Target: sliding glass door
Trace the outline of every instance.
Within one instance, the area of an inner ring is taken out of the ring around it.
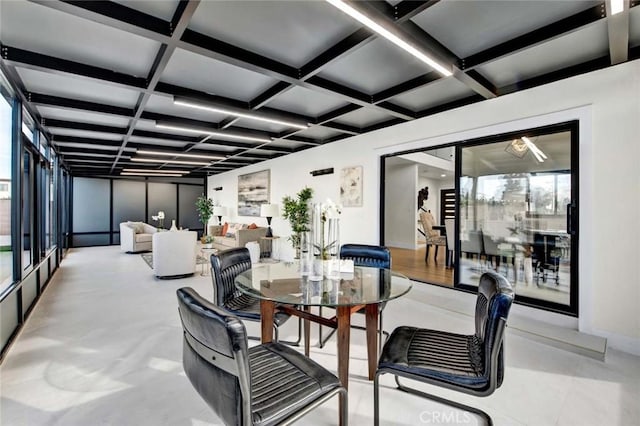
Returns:
[[[475,287],[482,272],[494,270],[506,276],[515,287],[517,297],[524,303],[545,306],[551,309],[573,313],[577,311],[577,289],[573,265],[575,260],[576,234],[575,210],[577,191],[576,156],[573,152],[577,130],[575,125],[568,124],[502,136],[493,141],[482,140],[470,145],[460,146],[459,203],[459,220],[458,285],[462,287]]]
[[[383,158],[383,215],[382,241],[392,252],[394,269],[417,281],[475,291],[482,272],[496,271],[508,278],[515,288],[517,302],[577,316],[578,287],[577,266],[578,123],[570,122],[454,143],[448,145],[398,153]]]

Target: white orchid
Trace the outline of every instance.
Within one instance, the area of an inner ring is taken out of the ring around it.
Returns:
[[[328,198],[325,203],[321,204],[322,216],[322,220],[330,219],[334,219],[338,218],[342,211],[342,205],[334,203],[332,200]]]
[[[157,215],[155,216],[150,217],[153,219],[151,220],[158,221],[159,217]]]
[[[157,216],[159,220],[160,218],[161,220],[165,218],[165,213],[163,211],[159,211]]]

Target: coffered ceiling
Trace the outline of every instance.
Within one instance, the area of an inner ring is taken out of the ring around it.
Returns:
[[[41,123],[67,167],[76,175],[119,175],[123,168],[188,169],[193,177],[219,173],[466,105],[638,58],[640,54],[640,11],[635,2],[627,2],[623,13],[609,17],[604,1],[483,1],[448,0],[432,1],[359,1],[348,4],[388,25],[453,71],[453,76],[445,77],[325,1],[115,1],[3,0],[0,4],[0,37],[3,69],[20,88],[35,120]],[[139,150],[163,151],[173,156],[150,156],[166,163],[138,163]],[[196,160],[183,154],[220,156],[199,165],[171,164],[174,159]],[[175,99],[218,108],[214,111],[175,104]],[[247,114],[279,121],[270,122],[247,118]]]

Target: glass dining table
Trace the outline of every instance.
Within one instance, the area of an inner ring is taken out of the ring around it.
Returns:
[[[271,342],[273,338],[273,317],[276,310],[300,317],[304,320],[305,355],[309,356],[309,342],[310,322],[337,329],[337,348],[338,376],[344,387],[348,389],[351,314],[365,308],[369,381],[374,379],[378,357],[378,334],[377,330],[380,304],[405,295],[412,287],[411,281],[401,274],[385,269],[355,266],[350,273],[341,273],[340,278],[330,279],[325,277],[321,280],[313,281],[300,274],[298,262],[283,262],[272,264],[261,264],[238,275],[235,280],[236,289],[261,300],[261,338],[263,343]],[[311,313],[311,307],[330,307],[336,310],[336,317],[328,318]]]

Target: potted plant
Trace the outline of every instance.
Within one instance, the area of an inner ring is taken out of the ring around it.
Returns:
[[[213,214],[213,208],[214,204],[211,199],[203,195],[198,197],[195,203],[196,209],[197,209],[200,221],[203,223],[204,228],[203,235],[201,241],[204,245],[206,243],[207,229],[207,225],[209,220]]]
[[[310,220],[309,211],[309,202],[313,195],[313,189],[306,187],[296,194],[296,198],[288,196],[283,197],[282,201],[283,207],[283,218],[288,219],[293,233],[288,239],[296,250],[296,258],[299,258],[300,254],[300,247],[301,233],[309,231],[309,224]]]

